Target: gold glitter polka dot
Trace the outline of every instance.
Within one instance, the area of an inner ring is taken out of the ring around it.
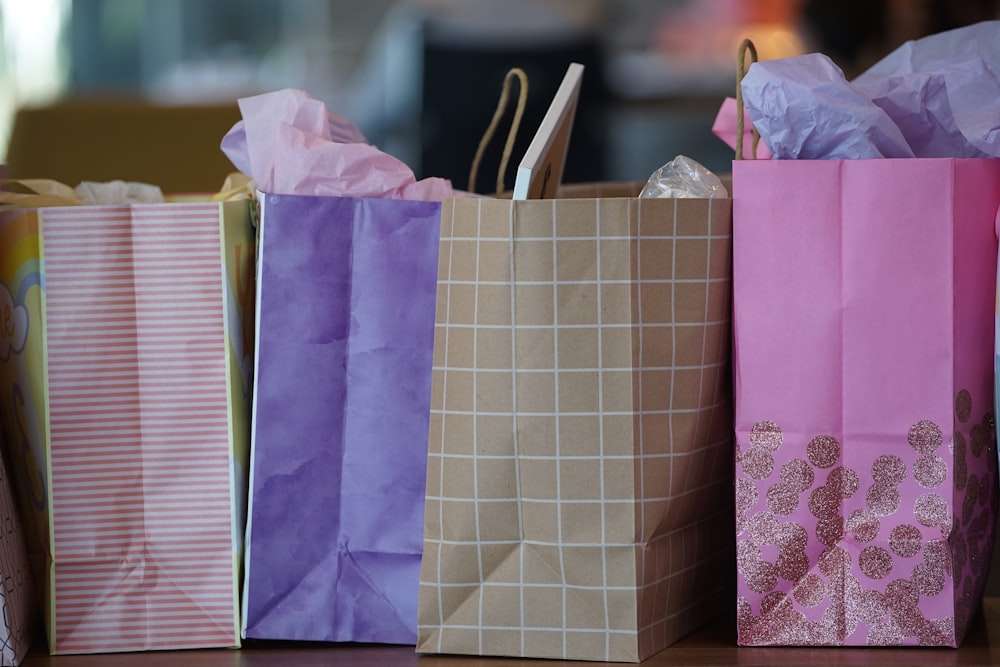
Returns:
[[[992,433],[983,423],[973,426],[970,432],[970,449],[973,456],[980,457],[984,451],[988,449],[990,445]]]
[[[971,416],[972,406],[972,398],[970,393],[967,389],[962,389],[957,393],[955,401],[955,412],[958,419],[961,423],[967,422]]]
[[[747,513],[758,501],[758,494],[754,484],[750,481],[744,478],[737,478],[735,486],[735,492],[736,524],[737,530],[740,534],[746,529]]]
[[[944,572],[948,569],[948,563],[950,556],[950,551],[948,542],[936,539],[928,541],[923,548],[923,553],[924,561],[937,570]]]
[[[978,499],[979,489],[979,477],[974,474],[969,476],[966,493],[962,505],[962,522],[967,523],[971,520]]]
[[[890,612],[891,618],[905,636],[916,636],[921,630],[923,618],[919,610],[915,605],[899,606],[897,607],[890,605]]]
[[[912,448],[923,454],[931,453],[937,449],[942,444],[943,438],[941,430],[939,426],[933,422],[928,420],[921,420],[910,427],[908,434],[908,441]]]
[[[803,551],[782,551],[779,554],[776,566],[777,574],[783,579],[794,582],[805,576],[809,568],[809,560],[807,554]]]
[[[808,506],[812,515],[820,519],[831,519],[839,515],[840,501],[841,499],[837,489],[827,485],[824,485],[813,490],[809,497]]]
[[[812,486],[814,479],[814,473],[808,462],[802,459],[796,458],[787,462],[781,467],[780,476],[781,483],[796,491],[802,492],[808,489]]]
[[[737,603],[737,625],[739,634],[742,639],[753,624],[754,618],[752,607],[749,601],[742,596],[738,596]]]
[[[736,479],[736,497],[735,499],[737,508],[745,511],[753,507],[756,503],[758,499],[758,495],[755,485],[751,482],[743,478]]]
[[[879,592],[875,590],[864,590],[856,599],[856,612],[860,620],[865,623],[872,624],[876,623],[885,617],[887,610],[883,595]]]
[[[953,444],[954,448],[954,483],[956,490],[960,491],[964,489],[966,484],[968,471],[966,457],[966,452],[967,448],[965,438],[961,432],[956,431],[954,434]]]
[[[864,574],[871,579],[882,579],[889,574],[892,568],[892,556],[884,549],[877,546],[870,546],[863,549],[858,559],[859,567]]]
[[[877,624],[871,627],[867,639],[867,643],[872,646],[896,646],[902,644],[904,638],[900,630],[891,622]]]
[[[919,595],[912,583],[904,579],[898,579],[891,582],[886,588],[885,597],[886,603],[890,609],[910,607],[916,606],[919,601]]]
[[[825,435],[813,438],[807,446],[807,457],[810,463],[816,467],[825,469],[833,466],[839,461],[841,452],[840,443],[832,436]]]
[[[751,479],[758,480],[763,480],[770,476],[773,471],[774,465],[774,461],[772,455],[768,452],[760,448],[754,448],[748,451],[745,451],[741,454],[739,462],[744,474]]]
[[[822,578],[815,574],[807,574],[800,579],[795,585],[792,592],[796,602],[805,607],[814,607],[820,604],[825,598],[825,586]]]
[[[774,565],[766,561],[761,561],[744,574],[744,579],[748,587],[753,591],[757,593],[765,593],[773,590],[777,583],[777,577]]]
[[[809,541],[808,533],[804,527],[797,523],[789,522],[781,525],[778,535],[778,545],[781,550],[800,551],[805,549]]]
[[[788,607],[787,595],[783,592],[779,591],[775,591],[763,597],[760,603],[760,612],[762,616],[774,614],[777,611]]]
[[[780,447],[782,443],[782,432],[779,426],[775,423],[771,421],[762,421],[755,424],[751,429],[749,436],[750,442],[753,447],[761,447],[768,451],[773,452],[777,451]]]
[[[917,498],[914,504],[914,516],[920,524],[928,527],[935,526],[946,527],[950,525],[947,502],[939,495],[932,493],[927,493]]]
[[[830,646],[843,643],[844,637],[853,632],[856,626],[849,620],[842,605],[835,601],[823,611],[823,616],[818,623],[813,623],[810,629],[813,633],[812,637],[816,638],[816,645],[823,646]]]
[[[781,516],[787,516],[795,512],[799,504],[799,491],[784,484],[776,484],[769,488],[766,496],[768,509],[775,514]]]
[[[850,498],[857,492],[859,485],[859,478],[857,474],[853,469],[841,466],[833,469],[829,474],[826,483],[826,485],[835,489],[841,499],[846,499]]]
[[[986,506],[990,501],[992,496],[995,492],[996,488],[995,484],[988,483],[984,482],[980,484],[979,491],[979,506]]]
[[[896,526],[891,530],[889,538],[889,545],[892,551],[897,555],[904,558],[909,558],[915,556],[920,552],[922,543],[922,535],[920,531],[917,527],[910,524],[902,524]]]
[[[939,619],[930,619],[930,622],[934,624],[938,630],[940,632],[944,635],[951,635],[955,634],[955,626],[954,619],[950,616],[945,616]]]
[[[862,591],[862,586],[860,580],[851,574],[846,574],[843,584],[844,598],[848,603],[847,606],[849,607],[853,600],[860,596]]]
[[[913,467],[913,474],[918,483],[925,488],[934,488],[943,483],[947,476],[947,467],[943,459],[931,454],[924,454],[918,458]]]
[[[745,542],[739,542],[737,546],[737,569],[749,589],[758,593],[766,593],[772,591],[777,582],[777,578],[774,565],[761,559],[759,549]]]
[[[987,442],[995,445],[996,439],[996,425],[995,416],[992,412],[988,412],[983,416],[982,424],[987,433]]]
[[[775,517],[769,512],[758,512],[752,516],[748,522],[748,527],[747,532],[751,540],[757,545],[776,543],[779,533],[779,526]]]
[[[877,458],[872,465],[872,477],[877,483],[890,484],[899,484],[906,478],[906,467],[904,462],[898,456],[892,455],[884,455]]]
[[[945,581],[945,575],[925,562],[915,566],[910,580],[914,585],[922,596],[929,597],[936,595],[944,589]]]
[[[918,641],[918,645],[928,647],[947,645],[950,641],[949,637],[938,628],[936,624],[926,619],[922,619],[920,626],[917,633]]]
[[[953,544],[953,552],[952,556],[953,562],[953,577],[957,579],[959,577],[960,571],[967,565],[967,548],[964,540],[956,540]]]
[[[852,562],[850,555],[843,547],[836,546],[823,551],[818,558],[818,566],[821,574],[829,578],[839,575],[842,576],[844,572],[850,569]]]
[[[834,546],[842,539],[844,534],[842,517],[836,516],[829,519],[819,519],[817,522],[815,532],[817,539],[821,544],[828,546]]]
[[[868,542],[877,537],[880,527],[880,523],[878,517],[874,513],[867,509],[861,509],[853,511],[845,526],[845,530],[850,531],[853,535],[855,540],[862,543]]]
[[[870,487],[866,495],[866,499],[869,506],[873,511],[882,516],[887,516],[893,514],[899,509],[900,503],[900,495],[898,490],[893,486],[877,483]]]

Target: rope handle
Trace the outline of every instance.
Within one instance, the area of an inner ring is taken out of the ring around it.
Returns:
[[[736,94],[737,114],[737,136],[735,160],[743,160],[744,128],[744,108],[741,82],[745,75],[747,67],[746,62],[747,53],[750,53],[750,64],[757,62],[758,58],[756,47],[750,39],[744,39],[739,46],[737,60]],[[760,136],[755,127],[751,129],[752,140],[752,156],[755,160]]]
[[[481,139],[470,169],[468,191],[475,192],[475,185],[479,167],[486,149],[492,139],[509,103],[511,82],[516,78],[519,82],[519,91],[514,114],[505,144],[497,176],[496,189],[497,195],[504,191],[504,177],[524,111],[527,103],[528,81],[526,73],[520,68],[510,68],[505,76],[502,86],[501,95],[496,109],[490,123]]]

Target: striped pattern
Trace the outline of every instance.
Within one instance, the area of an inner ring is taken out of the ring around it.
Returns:
[[[46,209],[43,218],[54,556],[55,635],[53,653],[74,653],[238,645],[231,501],[231,453],[227,403],[226,345],[218,204]]]

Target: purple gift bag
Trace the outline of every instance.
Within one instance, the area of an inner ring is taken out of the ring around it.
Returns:
[[[243,618],[244,638],[374,642],[411,644],[416,642],[416,612],[421,552],[440,216],[439,202],[262,194],[259,246],[256,365]]]

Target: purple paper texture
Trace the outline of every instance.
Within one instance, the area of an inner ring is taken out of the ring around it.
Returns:
[[[868,96],[894,118],[919,157],[1000,157],[1000,119],[995,111],[1000,95],[1000,21],[987,21],[905,43],[853,81],[856,88]]]
[[[251,495],[245,597],[245,636],[253,638],[372,642],[413,644],[416,640],[416,610],[421,552],[440,217],[440,204],[429,202],[262,194],[257,360]]]
[[[742,81],[744,104],[762,138],[778,159],[813,159],[914,157],[902,133],[885,111],[850,85],[839,68],[824,54],[808,54],[803,56],[753,63]]]
[[[1000,21],[988,21],[907,42],[850,83],[827,57],[817,54],[752,63],[741,83],[744,104],[761,136],[778,159],[834,159],[930,157],[1000,157],[1000,127],[995,104],[1000,95]]]

